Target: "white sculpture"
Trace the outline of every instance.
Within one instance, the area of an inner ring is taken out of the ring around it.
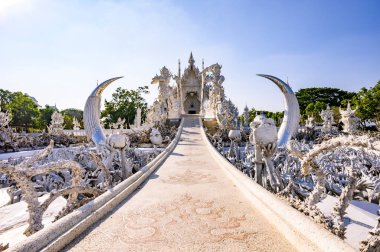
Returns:
[[[116,148],[121,149],[127,146],[129,146],[130,142],[128,137],[126,135],[120,134],[110,134],[106,141],[107,145],[113,148]]]
[[[227,157],[230,161],[230,162],[235,163],[235,161],[240,159],[239,153],[240,155],[238,142],[242,141],[241,140],[241,134],[240,129],[231,129],[228,134],[229,139],[231,140],[230,147]]]
[[[249,110],[247,106],[247,104],[244,109],[244,127],[248,127],[250,122],[249,121]]]
[[[217,113],[217,118],[218,124],[220,129],[225,130],[229,130],[234,128],[235,111],[235,107],[234,106],[230,101],[224,100],[221,105],[218,112]]]
[[[163,138],[159,130],[155,128],[152,128],[150,135],[150,140],[154,147],[154,153],[157,153],[157,146],[161,145],[163,141]]]
[[[355,116],[356,110],[357,109],[353,110],[351,108],[350,103],[348,103],[347,108],[346,110],[341,110],[343,109],[339,108],[339,111],[341,115],[341,120],[340,120],[344,125],[343,127],[343,131],[347,133],[352,133],[357,131],[358,125],[360,120],[359,118]]]
[[[11,115],[7,112],[2,112],[0,108],[0,128],[4,128],[8,127],[9,124],[11,120]]]
[[[80,130],[80,124],[76,118],[77,117],[73,117],[73,130]]]
[[[104,154],[103,161],[108,169],[110,169],[115,153],[115,147],[119,153],[121,158],[122,176],[123,179],[127,178],[131,173],[131,169],[128,169],[127,165],[126,156],[126,150],[129,146],[129,139],[127,136],[120,134],[111,134],[107,140],[101,127],[99,118],[100,114],[100,107],[101,95],[105,88],[111,83],[122,77],[117,77],[108,80],[104,82],[97,86],[88,98],[85,106],[84,113],[84,123],[87,136],[90,139],[96,144],[97,150],[100,153]],[[113,125],[118,127],[123,125],[125,121],[119,118],[117,123]]]
[[[138,107],[136,113],[136,114],[133,125],[134,128],[139,128],[141,125],[141,108]]]
[[[159,93],[158,98],[159,110],[155,104],[147,116],[148,121],[152,122],[156,122],[159,114],[159,121],[162,123],[169,119],[176,119],[180,118],[182,114],[200,114],[208,118],[217,119],[217,112],[221,110],[222,102],[225,98],[223,86],[224,78],[220,71],[222,66],[218,64],[214,64],[204,69],[204,64],[202,61],[202,72],[194,65],[195,61],[191,52],[189,60],[189,64],[182,75],[180,61],[178,64],[178,74],[174,75],[164,66],[160,71],[160,75],[156,75],[150,83],[159,85]],[[176,84],[174,87],[170,85],[171,78],[175,80]]]
[[[168,91],[172,88],[169,84],[170,80],[172,75],[168,69],[164,66],[160,71],[160,75],[159,76],[157,75],[152,79],[151,83],[154,84],[158,84],[159,86],[159,88],[158,101],[163,104],[166,103],[166,105],[167,105],[169,97],[170,91]]]
[[[171,119],[180,118],[181,116],[181,104],[179,99],[178,98],[177,89],[171,89],[170,92],[169,104],[168,108],[169,108],[168,114],[168,118]]]
[[[130,143],[128,136],[127,136],[123,134],[112,134],[107,138],[106,142],[107,146],[110,150],[111,152],[105,161],[107,169],[111,169],[112,160],[113,160],[115,153],[115,148],[119,154],[121,163],[121,176],[124,181],[127,178],[132,175],[132,168],[131,166],[127,164],[126,151],[128,147],[129,149]]]
[[[64,125],[64,119],[62,115],[56,111],[55,110],[51,117],[51,123],[49,127],[48,125],[48,133],[54,135],[60,135],[64,133],[63,131]]]
[[[315,124],[315,118],[312,116],[308,116],[307,121],[306,119],[306,124],[305,126],[309,128],[314,128]]]
[[[8,149],[17,150],[18,148],[18,143],[16,139],[16,135],[14,134],[12,129],[8,126],[11,120],[11,115],[7,112],[2,112],[0,109],[0,148],[4,149]]]
[[[125,119],[122,119],[119,117],[116,123],[111,123],[111,129],[124,129]]]
[[[154,146],[162,144],[163,139],[161,134],[159,130],[155,128],[152,128],[152,130],[150,134],[150,140]]]
[[[300,114],[299,106],[298,101],[293,91],[289,85],[280,79],[276,77],[268,75],[259,74],[257,75],[266,78],[270,80],[278,86],[284,96],[285,102],[284,117],[281,124],[280,128],[278,132],[278,146],[285,146],[292,136],[297,132],[299,124]]]
[[[209,74],[206,78],[207,81],[211,83],[209,90],[208,100],[209,102],[208,107],[209,111],[208,112],[207,110],[208,114],[214,115],[212,117],[217,118],[218,111],[222,110],[221,109],[222,103],[225,98],[224,89],[222,85],[225,79],[223,75],[220,74],[222,66],[216,63],[208,67],[204,70],[205,72],[209,71]]]
[[[163,115],[161,113],[161,106],[158,100],[155,100],[153,104],[148,111],[146,123],[152,126],[157,125],[155,124],[159,124],[163,121],[160,120],[164,119]]]
[[[328,133],[332,132],[333,126],[332,126],[334,122],[333,114],[332,110],[331,110],[329,105],[328,104],[326,110],[322,110],[320,114],[321,117],[323,121],[323,125],[321,129],[323,133]]]
[[[83,116],[84,114],[84,126],[88,140],[92,140],[96,145],[98,147],[105,144],[106,140],[103,130],[100,123],[101,94],[107,86],[116,80],[123,77],[116,77],[105,81],[97,86],[90,95],[87,100],[85,106]]]
[[[277,128],[274,120],[270,118],[266,118],[264,114],[256,116],[252,123],[250,125],[252,131],[250,137],[250,141],[255,147],[255,157],[254,161],[255,165],[255,179],[258,184],[263,185],[262,176],[263,161],[265,165],[270,183],[272,189],[277,192],[283,189],[283,185],[280,176],[276,170],[271,159],[271,157],[275,152],[277,148]]]
[[[158,90],[159,89],[158,99],[157,100],[160,106],[160,110],[156,109],[160,114],[160,122],[164,122],[168,119],[180,118],[181,112],[181,104],[179,98],[178,91],[178,87],[174,87],[170,86],[170,81],[173,76],[168,69],[164,66],[160,71],[160,76],[156,75],[152,80],[152,84],[159,84]]]
[[[83,167],[76,162],[67,160],[55,162],[49,162],[42,165],[37,164],[39,161],[47,157],[52,151],[54,144],[51,140],[50,145],[30,158],[25,160],[18,164],[13,165],[0,162],[0,172],[9,176],[17,183],[17,186],[21,189],[23,196],[23,200],[28,204],[29,220],[29,224],[24,234],[28,236],[43,228],[42,219],[44,213],[51,202],[58,197],[62,195],[69,195],[68,202],[67,204],[76,204],[78,193],[89,193],[95,195],[99,195],[100,191],[94,188],[85,187],[81,185],[81,181],[83,173]],[[71,170],[71,186],[57,191],[43,202],[39,202],[37,191],[32,181],[32,177],[54,172],[63,172],[69,170]]]

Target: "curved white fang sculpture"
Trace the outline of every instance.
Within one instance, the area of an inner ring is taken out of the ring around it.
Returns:
[[[116,80],[123,77],[116,77],[105,81],[96,87],[88,98],[85,105],[84,112],[84,127],[86,132],[87,138],[92,140],[97,146],[100,144],[106,144],[106,139],[100,124],[100,117],[101,99],[101,95],[107,86]]]
[[[279,87],[283,94],[285,99],[285,104],[284,117],[282,123],[278,132],[278,146],[284,146],[296,132],[298,128],[299,124],[300,117],[300,113],[298,101],[291,87],[280,79],[271,75],[257,74],[257,75],[268,79],[275,83]]]

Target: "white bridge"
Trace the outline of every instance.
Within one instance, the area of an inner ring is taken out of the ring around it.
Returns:
[[[352,247],[327,231],[274,195],[255,183],[235,168],[214,149],[206,136],[198,116],[184,116],[176,137],[172,143],[153,164],[139,174],[134,175],[94,200],[33,235],[24,242],[10,248],[14,251],[36,251],[43,248],[45,252],[61,250],[68,251],[225,251],[352,251]]]

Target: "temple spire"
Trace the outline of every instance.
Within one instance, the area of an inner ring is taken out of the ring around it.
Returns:
[[[194,66],[195,60],[194,60],[192,52],[191,52],[190,56],[189,61],[188,61],[191,67]]]
[[[180,77],[181,73],[181,63],[179,58],[178,60],[178,77]]]

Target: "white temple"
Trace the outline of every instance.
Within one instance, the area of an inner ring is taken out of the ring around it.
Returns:
[[[223,84],[225,78],[219,73],[222,66],[217,63],[205,68],[202,60],[202,70],[195,66],[195,61],[191,52],[188,64],[183,73],[181,71],[181,64],[179,60],[178,65],[178,70],[177,75],[173,75],[165,66],[160,71],[160,75],[156,75],[150,83],[159,85],[159,93],[158,97],[150,111],[148,118],[154,118],[153,121],[160,121],[178,119],[185,114],[198,114],[205,118],[214,119],[218,119],[218,115],[222,114],[222,104],[225,100]],[[170,83],[171,79],[175,80],[176,85],[171,87]]]

